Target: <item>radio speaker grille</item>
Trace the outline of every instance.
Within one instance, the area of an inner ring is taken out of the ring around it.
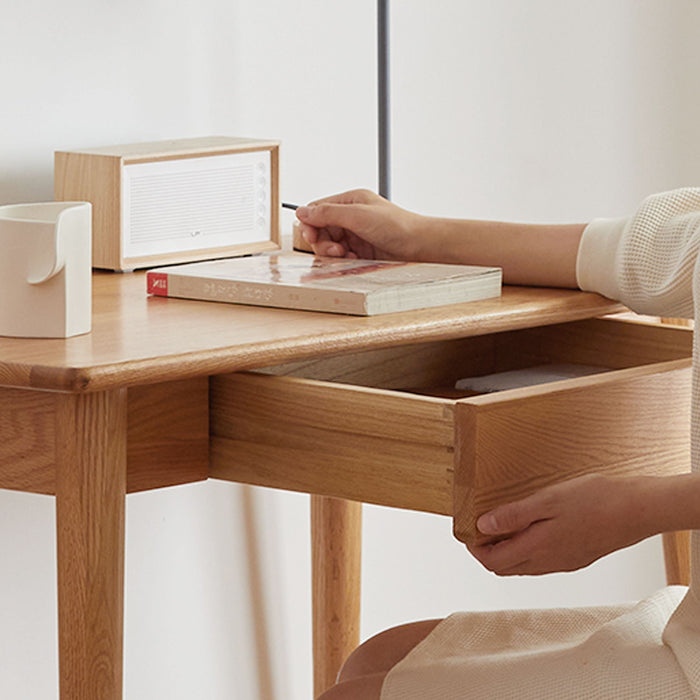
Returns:
[[[264,241],[270,238],[270,165],[268,152],[255,152],[127,165],[124,169],[123,198],[123,243],[125,255],[134,257],[175,251],[204,249],[255,241]]]

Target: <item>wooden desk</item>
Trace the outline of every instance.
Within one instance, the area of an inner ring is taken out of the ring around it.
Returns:
[[[0,487],[56,495],[57,515],[60,697],[64,700],[115,700],[122,697],[122,650],[125,493],[208,478],[214,463],[219,472],[226,471],[222,457],[210,457],[209,382],[212,376],[346,353],[481,335],[595,317],[619,310],[619,306],[592,294],[566,291],[506,288],[501,299],[372,318],[360,318],[146,297],[144,274],[95,274],[93,330],[90,335],[64,340],[32,340],[0,338]],[[332,539],[315,559],[316,571],[323,571],[328,552],[335,553],[335,526],[347,505],[344,501],[316,499],[316,534]],[[339,637],[344,648],[330,651],[318,640],[316,646],[318,669],[317,690],[354,639],[343,634],[349,623],[341,619]],[[327,625],[323,609],[328,600],[314,604],[318,624]],[[330,608],[343,599],[343,591],[329,588]],[[350,548],[357,546],[359,531],[343,534]],[[351,623],[358,610],[351,608],[344,615]],[[334,496],[345,496],[340,485]]]

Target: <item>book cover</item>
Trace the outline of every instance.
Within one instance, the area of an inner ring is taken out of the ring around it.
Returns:
[[[460,265],[315,257],[304,253],[284,253],[193,263],[149,270],[147,274],[148,294],[191,299],[359,315],[372,315],[489,298],[501,295],[501,268]]]

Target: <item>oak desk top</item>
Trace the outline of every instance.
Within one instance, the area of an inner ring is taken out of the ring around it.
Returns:
[[[317,356],[410,343],[470,336],[594,317],[623,310],[619,304],[593,294],[570,290],[505,287],[500,298],[408,312],[361,317],[146,296],[145,272],[123,274],[96,272],[93,277],[93,328],[90,334],[67,339],[34,339],[0,338],[0,386],[8,386],[74,392],[96,391],[255,368]]]

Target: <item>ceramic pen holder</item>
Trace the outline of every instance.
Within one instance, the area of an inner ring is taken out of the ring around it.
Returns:
[[[20,337],[46,337],[62,338],[88,333],[91,329],[92,296],[91,291],[91,205],[86,202],[48,202],[0,206],[0,335]]]

